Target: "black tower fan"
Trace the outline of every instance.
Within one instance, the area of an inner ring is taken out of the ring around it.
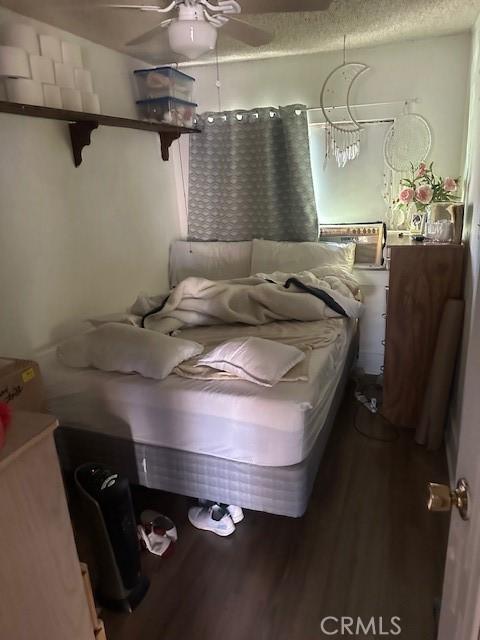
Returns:
[[[78,467],[75,472],[75,482],[82,498],[85,514],[88,519],[88,526],[91,531],[95,557],[99,575],[98,594],[99,600],[108,608],[131,612],[143,598],[149,586],[149,580],[140,574],[140,553],[134,513],[128,480],[103,465],[90,463]]]

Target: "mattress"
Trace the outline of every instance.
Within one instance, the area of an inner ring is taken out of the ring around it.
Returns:
[[[306,510],[320,461],[324,453],[337,411],[342,399],[348,375],[358,349],[358,333],[351,342],[348,354],[331,402],[327,417],[311,450],[306,459],[296,465],[273,467],[255,465],[223,459],[218,457],[143,444],[117,437],[73,427],[61,427],[54,432],[62,467],[66,473],[73,472],[76,467],[87,462],[99,461],[127,477],[132,484],[139,484],[150,488],[242,507],[290,517],[301,517]]]
[[[58,417],[60,424],[131,441],[140,444],[166,448],[260,466],[278,467],[298,464],[308,456],[325,422],[346,358],[355,327],[352,321],[344,320],[338,339],[326,347],[314,350],[310,361],[308,382],[281,382],[271,388],[265,388],[246,381],[208,381],[192,380],[173,375],[162,381],[146,379],[136,374],[128,375],[102,372],[92,369],[71,369],[57,362],[54,350],[43,354],[39,360],[47,391],[50,411]]]

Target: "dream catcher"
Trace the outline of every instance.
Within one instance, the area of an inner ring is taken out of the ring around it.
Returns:
[[[320,105],[326,124],[326,139],[325,160],[334,157],[339,167],[345,167],[348,162],[357,158],[360,152],[361,133],[363,128],[353,115],[350,103],[350,99],[353,86],[357,78],[370,68],[366,64],[353,62],[347,64],[346,60],[345,37],[344,40],[344,63],[333,69],[324,82],[320,95]],[[342,110],[347,116],[341,121],[332,119],[334,110]]]
[[[405,212],[392,205],[397,197],[399,191],[402,178],[406,177],[411,168],[412,164],[416,166],[425,160],[430,152],[432,141],[431,130],[426,120],[420,115],[406,112],[407,104],[404,113],[396,117],[385,137],[384,144],[385,177],[384,181],[385,185],[384,197],[389,209],[388,227],[392,229],[397,229],[402,227],[406,221]]]

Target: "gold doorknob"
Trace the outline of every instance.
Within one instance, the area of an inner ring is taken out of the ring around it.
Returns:
[[[458,508],[460,515],[464,520],[468,520],[469,514],[469,488],[466,480],[463,478],[458,481],[456,490],[451,490],[448,485],[433,483],[428,483],[429,496],[427,506],[430,511],[435,512],[450,511],[454,505]]]

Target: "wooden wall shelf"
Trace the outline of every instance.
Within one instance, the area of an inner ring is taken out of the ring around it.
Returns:
[[[104,126],[134,129],[158,133],[160,137],[162,159],[166,161],[169,159],[169,149],[173,141],[183,134],[199,133],[200,129],[181,127],[167,124],[109,116],[101,114],[94,114],[53,108],[0,101],[0,113],[7,113],[32,117],[52,119],[69,123],[74,161],[76,168],[82,163],[82,152],[84,147],[90,144],[92,132],[100,126]]]

